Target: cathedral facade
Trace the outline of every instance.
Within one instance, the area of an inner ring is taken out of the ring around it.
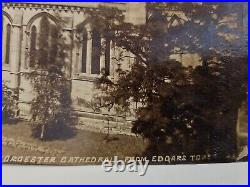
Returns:
[[[31,85],[24,75],[32,70],[32,58],[31,54],[33,49],[37,49],[38,37],[46,32],[46,24],[50,24],[53,28],[47,33],[50,40],[57,36],[58,32],[56,29],[60,24],[63,37],[65,38],[65,43],[72,46],[68,53],[66,61],[67,65],[66,73],[71,83],[71,94],[73,103],[73,107],[80,117],[80,121],[81,127],[98,129],[103,130],[106,122],[104,114],[94,112],[91,108],[79,106],[77,100],[79,98],[90,101],[95,91],[94,84],[94,80],[101,76],[102,69],[106,70],[111,78],[115,78],[116,70],[121,65],[116,63],[112,59],[117,55],[120,50],[114,46],[111,42],[107,42],[93,30],[95,26],[88,23],[87,16],[85,13],[87,9],[96,9],[102,7],[114,7],[119,9],[125,16],[125,20],[130,23],[139,24],[145,23],[146,15],[145,7],[144,3],[135,3],[131,7],[131,3],[56,3],[53,2],[49,3],[2,3],[3,22],[2,33],[2,73],[3,81],[7,83],[11,88],[18,88],[22,89],[19,94],[19,106],[20,110],[18,115],[22,118],[29,119],[30,103],[33,97]],[[119,117],[115,117],[110,122],[118,132],[131,131],[122,129],[124,122],[129,124],[129,120]],[[128,68],[132,64],[131,59],[127,58],[125,64],[123,68]],[[100,54],[100,46],[104,41],[105,45],[105,54]],[[82,29],[82,33],[80,36],[76,31],[80,25]],[[53,54],[50,54],[52,59]]]

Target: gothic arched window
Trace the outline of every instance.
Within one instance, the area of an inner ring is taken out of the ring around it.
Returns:
[[[50,28],[50,43],[49,58],[50,63],[54,63],[58,54],[58,30],[56,26],[57,25],[52,25],[51,23]]]
[[[49,63],[49,41],[50,27],[50,23],[47,16],[43,16],[40,21],[40,30],[38,38],[38,42],[39,52],[38,61],[39,65],[46,66],[47,63]]]
[[[5,45],[6,50],[5,55],[5,64],[9,64],[10,56],[10,47],[11,33],[11,25],[9,24],[7,24],[6,29],[6,47]]]
[[[87,36],[87,32],[85,31],[84,30],[81,44],[81,50],[82,48],[81,55],[82,53],[81,64],[81,71],[82,73],[86,73],[86,69],[87,57],[87,40],[88,40]]]
[[[91,72],[93,74],[100,74],[100,64],[101,48],[101,38],[100,33],[97,29],[93,29],[92,40],[92,55]]]
[[[31,36],[29,37],[31,37],[30,42],[30,67],[34,67],[35,63],[36,52],[37,38],[37,30],[36,26],[32,26],[31,32]]]
[[[38,65],[42,67],[46,67],[47,63],[48,64],[56,63],[55,62],[59,54],[58,53],[58,39],[59,35],[57,26],[47,15],[43,15],[42,17],[36,19],[32,24],[30,32],[30,41],[29,54],[30,52],[29,58],[29,62],[31,69],[37,63]]]
[[[110,40],[106,40],[105,49],[105,73],[106,75],[110,75],[110,49],[111,45],[110,44]]]

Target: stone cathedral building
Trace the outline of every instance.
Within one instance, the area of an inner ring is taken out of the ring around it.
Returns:
[[[96,113],[91,108],[79,106],[76,101],[78,97],[88,100],[91,100],[95,91],[93,83],[96,77],[100,77],[103,68],[108,72],[111,78],[116,78],[116,68],[129,68],[132,63],[131,58],[125,59],[126,63],[118,64],[112,59],[118,55],[120,50],[110,42],[106,42],[105,50],[105,54],[99,54],[100,43],[105,42],[94,30],[94,25],[89,24],[85,12],[88,9],[94,9],[99,8],[99,4],[108,7],[115,7],[121,10],[124,15],[126,21],[135,24],[144,24],[148,15],[145,3],[75,3],[71,2],[67,3],[53,2],[48,3],[2,3],[3,22],[2,29],[2,73],[3,81],[6,81],[13,88],[21,88],[24,90],[19,93],[19,99],[20,117],[27,119],[29,115],[30,105],[32,98],[32,90],[28,82],[25,78],[24,74],[32,70],[32,60],[29,54],[37,47],[37,37],[44,32],[43,25],[47,22],[55,27],[50,31],[49,36],[52,40],[57,33],[56,29],[59,24],[58,15],[63,19],[62,35],[66,38],[66,43],[71,44],[74,48],[69,52],[67,60],[68,66],[67,72],[72,86],[71,92],[74,110],[80,115],[80,121],[79,126],[90,130],[105,131],[107,121],[104,113]],[[124,133],[129,134],[130,130],[130,119],[125,119],[121,116],[114,116],[109,123],[114,133]],[[174,56],[185,65],[189,65],[193,66],[199,64],[199,57],[195,54],[183,54]],[[76,31],[80,25],[82,29],[83,36],[79,36]],[[78,40],[79,46],[74,42]]]
[[[104,67],[111,77],[116,77],[115,72],[119,65],[112,60],[118,53],[120,49],[118,49],[110,43],[106,43],[105,54],[100,54],[100,43],[105,42],[93,29],[94,25],[89,24],[85,12],[88,9],[96,9],[100,6],[115,7],[122,11],[125,16],[126,21],[136,24],[144,24],[146,18],[145,3],[134,3],[132,7],[129,3],[57,3],[51,2],[49,3],[2,3],[3,22],[2,31],[2,73],[3,81],[8,83],[13,88],[20,88],[24,90],[19,93],[19,99],[20,117],[27,119],[29,118],[30,103],[33,95],[29,81],[25,78],[24,74],[32,70],[32,60],[30,54],[32,50],[37,48],[38,36],[44,32],[43,26],[49,23],[54,29],[50,29],[49,38],[53,39],[57,33],[56,29],[59,24],[58,15],[62,21],[62,34],[65,39],[66,44],[72,44],[73,48],[70,51],[66,60],[68,64],[68,68],[66,72],[72,84],[72,88],[71,92],[74,110],[80,115],[80,124],[86,128],[105,130],[105,125],[106,121],[104,115],[105,114],[95,113],[91,108],[79,106],[76,101],[78,97],[90,101],[95,91],[93,82],[96,78],[101,76],[101,71]],[[114,126],[114,131],[121,132],[130,132],[129,127],[123,124],[129,121],[119,117],[114,117],[110,124]],[[81,26],[84,37],[77,34],[76,29]],[[127,59],[126,65],[123,65],[123,68],[129,68],[131,59]],[[129,129],[122,129],[123,126]]]

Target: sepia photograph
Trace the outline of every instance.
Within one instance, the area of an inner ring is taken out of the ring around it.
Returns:
[[[144,175],[147,169],[144,165],[168,165],[248,162],[248,4],[243,2],[188,2],[184,3],[176,2],[65,2],[4,2],[2,8],[2,163],[10,165],[39,165],[62,166],[103,165],[105,172],[118,162],[133,167],[142,166],[141,175]]]

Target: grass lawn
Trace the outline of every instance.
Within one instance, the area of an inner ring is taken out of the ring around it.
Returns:
[[[147,146],[147,144],[142,138],[123,135],[110,135],[109,141],[105,140],[106,134],[92,132],[81,130],[76,129],[76,134],[72,137],[64,140],[42,141],[38,139],[33,138],[31,134],[31,125],[27,122],[19,122],[14,125],[2,125],[2,130],[3,140],[14,141],[22,142],[22,144],[27,144],[26,148],[20,146],[14,145],[7,143],[2,143],[2,158],[8,155],[12,156],[49,157],[55,157],[59,158],[64,156],[71,157],[109,157],[118,156],[119,158],[123,158],[127,156],[140,156],[144,151]],[[53,152],[44,152],[30,149],[29,146],[31,146],[47,150],[57,150]]]

